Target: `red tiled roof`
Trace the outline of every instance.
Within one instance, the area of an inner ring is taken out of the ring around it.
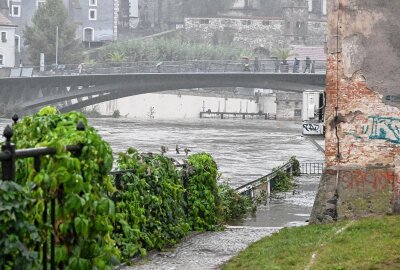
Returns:
[[[8,18],[1,13],[0,14],[0,25],[3,26],[15,26],[16,28],[16,25],[11,22]]]

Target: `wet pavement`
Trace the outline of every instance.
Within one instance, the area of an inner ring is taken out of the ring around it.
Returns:
[[[283,227],[299,226],[306,225],[310,215],[318,184],[319,176],[303,176],[296,179],[298,185],[295,192],[281,193],[278,199],[274,199],[264,205],[260,205],[255,215],[250,215],[244,219],[234,222],[223,231],[213,232],[198,233],[183,239],[181,243],[171,250],[164,252],[154,252],[147,258],[132,266],[127,266],[120,268],[124,270],[131,270],[135,269],[144,270],[199,270],[218,269],[224,263],[244,249],[250,244],[270,235]]]
[[[143,265],[128,266],[121,269],[127,270],[131,269],[148,270],[193,270],[218,269],[225,262],[252,243],[279,230],[279,228],[255,227],[227,227],[224,231],[214,232],[209,232],[198,234],[185,238],[175,249],[168,252],[156,252],[148,257],[148,261],[142,261]]]

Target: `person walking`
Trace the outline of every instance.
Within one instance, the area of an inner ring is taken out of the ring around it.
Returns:
[[[260,71],[260,67],[258,57],[255,57],[254,62],[254,70],[255,72],[259,72]]]
[[[293,67],[293,73],[298,73],[299,71],[299,66],[300,62],[295,56]]]
[[[306,57],[305,64],[305,68],[303,73],[306,73],[307,69],[310,74],[311,70],[311,61],[310,57]]]

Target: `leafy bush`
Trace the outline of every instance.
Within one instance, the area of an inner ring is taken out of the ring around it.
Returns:
[[[38,253],[34,251],[35,244],[40,241],[38,230],[33,224],[33,219],[30,213],[33,206],[33,201],[29,196],[32,191],[32,185],[21,186],[14,182],[10,181],[0,181],[0,269],[8,270],[9,269],[35,269],[39,267],[38,262]]]
[[[292,170],[294,171],[292,171],[294,176],[300,176],[301,174],[300,162],[299,162],[295,156],[292,156],[290,160],[291,160],[293,165],[292,166]]]
[[[37,147],[52,147],[56,149],[56,155],[50,156],[44,156],[40,158],[41,164],[39,173],[34,168],[33,158],[19,159],[16,163],[16,182],[21,186],[33,184],[35,188],[28,195],[36,202],[32,210],[27,211],[28,218],[35,221],[39,230],[41,243],[48,240],[53,230],[49,222],[42,219],[43,214],[46,210],[50,217],[49,208],[45,206],[52,198],[56,201],[54,234],[56,243],[56,260],[57,268],[63,265],[67,269],[112,269],[111,265],[118,264],[119,251],[115,247],[111,235],[114,216],[114,203],[106,196],[114,191],[109,173],[112,166],[112,154],[110,146],[102,140],[95,130],[88,125],[87,121],[81,113],[74,112],[63,114],[57,113],[56,109],[50,107],[42,109],[39,113],[25,118],[13,127],[14,133],[12,139],[18,149]],[[80,153],[71,153],[66,150],[65,145],[83,145]],[[76,127],[80,120],[87,128],[83,131],[78,131]]]
[[[121,189],[118,193],[118,201],[116,205],[117,219],[117,225],[114,237],[118,245],[122,251],[123,257],[127,259],[139,252],[144,256],[147,250],[155,249],[161,249],[174,244],[188,232],[189,227],[186,221],[184,210],[185,203],[183,195],[184,191],[179,174],[171,160],[161,155],[145,154],[139,154],[135,149],[131,148],[125,153],[120,153],[117,163],[120,170],[130,170],[121,176]]]
[[[191,228],[196,231],[215,230],[217,224],[221,221],[220,217],[221,211],[221,203],[218,191],[217,181],[218,173],[216,163],[210,155],[205,153],[200,153],[189,156],[188,161],[190,167],[188,173],[189,178],[188,187],[188,222]]]
[[[278,171],[277,174],[276,178],[274,179],[273,184],[271,187],[271,192],[275,192],[273,193],[280,192],[286,192],[295,187],[295,185],[293,181],[293,177],[288,173],[283,171]]]
[[[251,211],[256,211],[256,204],[247,196],[238,194],[232,187],[230,187],[228,183],[224,182],[224,183],[218,185],[218,192],[221,199],[221,212],[222,216],[221,217],[223,221],[227,221],[239,218]]]

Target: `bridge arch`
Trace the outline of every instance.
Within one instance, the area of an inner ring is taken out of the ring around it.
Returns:
[[[123,74],[93,75],[57,76],[45,77],[15,78],[0,79],[0,97],[9,107],[13,106],[22,110],[33,110],[37,108],[62,102],[68,104],[63,110],[77,109],[102,102],[134,95],[172,90],[201,88],[230,87],[260,88],[294,92],[300,92],[325,88],[325,74],[298,74],[235,72],[229,73],[173,73]],[[70,101],[78,99],[78,103],[72,104]]]

